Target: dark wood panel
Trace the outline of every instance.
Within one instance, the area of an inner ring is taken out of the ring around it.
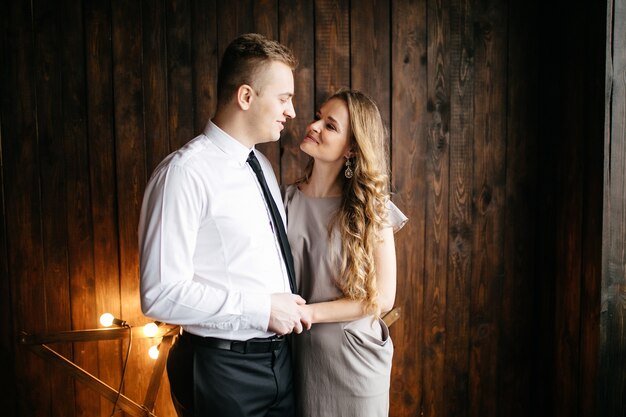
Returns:
[[[112,313],[134,325],[143,324],[146,320],[141,313],[139,302],[139,273],[137,231],[138,219],[146,178],[144,135],[142,67],[141,60],[142,46],[141,3],[113,0],[112,5],[113,85],[114,103],[116,166],[118,209],[118,221],[120,262],[119,282],[121,298],[120,311]],[[132,375],[133,383],[126,383],[124,393],[131,398],[143,398],[149,379],[150,360],[146,354],[149,345],[147,340],[134,340],[126,375]],[[126,342],[121,350],[126,354]]]
[[[540,344],[520,342],[534,340],[535,329],[532,324],[536,309],[532,301],[535,295],[534,278],[537,269],[535,257],[537,190],[537,114],[527,103],[537,102],[537,61],[536,32],[526,24],[537,13],[533,2],[510,2],[508,14],[509,40],[508,51],[506,121],[507,126],[506,173],[506,207],[504,233],[504,274],[502,282],[502,299],[500,303],[500,338],[498,352],[498,409],[501,416],[521,417],[535,414],[531,398],[531,385],[533,381],[533,368],[534,350]]]
[[[390,84],[390,59],[391,55],[390,44],[390,0],[364,0],[350,3],[350,55],[351,87],[361,90],[371,96],[377,104],[381,112],[384,122],[388,127],[390,120],[391,93]]]
[[[84,4],[85,26],[85,56],[87,92],[86,99],[89,158],[89,172],[93,230],[93,255],[96,301],[95,299],[96,317],[105,312],[120,312],[119,267],[119,256],[117,223],[116,174],[113,114],[112,44],[111,39],[111,5],[109,1],[89,0]],[[121,364],[121,346],[119,342],[103,341],[97,342],[98,352],[98,376],[105,383],[113,387],[118,386],[121,375],[120,362]],[[111,401],[100,397],[100,417],[109,417],[112,409]],[[98,323],[91,323],[88,328],[96,327]]]
[[[394,200],[411,220],[396,237],[398,257],[398,305],[402,316],[391,328],[395,349],[391,394],[391,415],[592,415],[599,405],[601,415],[620,415],[624,388],[622,345],[623,236],[623,164],[621,104],[610,100],[622,95],[623,22],[612,17],[623,14],[623,0],[609,3],[611,69],[608,119],[606,153],[601,150],[603,70],[606,7],[602,4],[538,5],[503,0],[451,1],[396,0],[216,1],[181,0],[132,2],[103,0],[65,1],[58,5],[20,0],[2,5],[1,93],[2,197],[2,301],[3,386],[14,365],[17,390],[1,407],[9,415],[110,415],[111,405],[27,352],[14,347],[16,330],[34,332],[72,327],[93,327],[100,312],[108,310],[138,326],[148,320],[139,312],[136,222],[147,177],[164,156],[200,132],[214,111],[217,65],[224,48],[238,33],[261,32],[290,46],[302,63],[295,73],[297,118],[288,125],[280,142],[263,146],[283,184],[296,180],[306,160],[298,145],[316,107],[337,87],[350,85],[373,95],[391,128],[390,145]],[[57,347],[115,387],[119,382],[126,344],[105,341]],[[126,378],[126,394],[139,402],[144,398],[152,363],[145,357],[149,341],[135,342]],[[159,416],[174,416],[165,379],[155,408]],[[603,214],[600,210],[603,155],[607,194]],[[598,301],[602,276],[604,297],[601,322]],[[552,28],[557,18],[569,26],[565,33]],[[602,244],[599,228],[606,219]]]
[[[85,65],[82,2],[67,0],[61,4],[60,10],[63,14],[60,41],[64,46],[59,55],[62,63],[62,71],[61,94],[63,150],[65,157],[66,182],[64,192],[55,198],[64,198],[66,202],[67,224],[67,248],[70,286],[72,327],[80,329],[94,327],[97,319],[93,257],[93,232],[91,216],[86,118]],[[100,411],[99,395],[95,392],[82,384],[76,383],[76,415],[98,415]],[[75,343],[73,359],[77,365],[91,373],[97,373],[98,365],[97,344]],[[61,302],[67,302],[67,299],[54,300],[49,298],[49,308],[53,309]]]
[[[467,51],[467,59],[473,62],[473,79],[474,112],[472,121],[474,142],[473,173],[473,234],[470,318],[470,359],[469,380],[470,416],[494,416],[502,415],[498,408],[498,372],[500,304],[504,274],[504,219],[506,204],[506,151],[507,143],[506,130],[507,34],[507,5],[502,2],[489,0],[476,2],[474,8],[468,15],[474,18],[465,22],[465,35],[474,37],[472,45],[473,54]],[[472,72],[465,70],[462,62],[460,74]]]
[[[326,98],[340,88],[350,86],[350,55],[349,0],[315,0],[315,7],[315,109],[319,108]]]
[[[425,225],[424,293],[423,325],[424,343],[423,367],[424,371],[423,384],[423,410],[426,415],[437,415],[444,412],[449,395],[455,395],[445,391],[456,389],[446,385],[445,363],[446,345],[448,341],[446,324],[448,272],[449,186],[450,92],[450,14],[449,4],[427,1],[427,37],[428,41],[427,94],[428,127],[427,132],[426,191],[424,195],[426,202]]]
[[[296,113],[296,118],[288,123],[281,137],[281,156],[279,181],[283,184],[291,184],[302,175],[308,156],[301,151],[299,147],[308,125],[313,119],[315,113],[314,102],[314,86],[315,72],[314,49],[314,38],[315,28],[311,23],[314,17],[314,0],[308,0],[295,2],[288,0],[279,0],[279,19],[280,27],[279,37],[282,43],[291,49],[298,60],[298,67],[294,73],[295,91],[293,102]]]
[[[470,393],[470,381],[477,383],[470,367],[475,361],[476,347],[470,334],[473,318],[470,312],[472,307],[474,271],[480,267],[485,255],[482,240],[486,231],[479,229],[484,220],[479,218],[482,214],[472,210],[473,204],[480,212],[480,202],[471,200],[480,200],[480,183],[475,183],[473,175],[479,167],[481,150],[474,147],[479,127],[473,123],[477,118],[474,102],[480,90],[474,86],[475,78],[474,40],[472,22],[474,2],[452,0],[449,4],[449,37],[447,41],[449,77],[449,108],[450,118],[448,143],[449,149],[448,229],[448,265],[445,316],[446,341],[445,345],[444,386],[445,395],[442,409],[443,415],[470,416],[477,400]]]
[[[568,105],[560,108],[554,115],[555,137],[559,140],[552,143],[555,158],[553,162],[557,171],[551,188],[556,195],[555,213],[556,227],[555,252],[556,269],[554,279],[557,296],[555,300],[555,361],[554,402],[555,412],[560,416],[578,416],[578,401],[571,401],[579,395],[580,373],[580,338],[582,266],[581,262],[584,189],[583,184],[584,161],[583,146],[585,140],[584,123],[575,126],[571,120],[584,120],[584,102],[580,100],[571,100]],[[573,30],[576,25],[583,24],[583,19],[577,16],[576,7],[564,11],[559,7],[553,11],[565,19],[568,30],[555,32],[554,39],[562,45],[559,52],[554,55],[560,60],[557,65],[562,69],[555,80],[563,86],[557,98],[567,100],[568,92],[584,85],[584,56],[576,52],[579,44],[583,43],[585,36],[582,32]],[[563,71],[567,71],[567,77],[562,77]],[[563,140],[567,140],[567,146],[563,146]]]
[[[143,95],[146,147],[146,174],[148,178],[156,167],[177,145],[170,143],[170,118],[168,113],[169,103],[169,95],[167,45],[167,32],[166,28],[167,14],[165,7],[165,2],[160,1],[144,0],[142,4],[143,73]],[[172,100],[176,101],[181,92],[173,91],[174,96]],[[175,115],[180,109],[174,108]]]
[[[70,285],[68,259],[68,231],[66,194],[66,169],[63,114],[63,94],[61,81],[65,79],[63,58],[59,53],[64,40],[57,27],[59,19],[58,8],[48,2],[37,1],[32,3],[33,9],[33,22],[40,30],[35,33],[34,41],[36,93],[37,97],[37,137],[39,152],[39,167],[40,173],[42,242],[44,254],[44,281],[47,307],[46,326],[47,331],[67,330],[72,322],[71,318]],[[49,381],[51,392],[57,394],[51,396],[51,414],[74,416],[74,380],[67,375],[53,373]],[[60,353],[72,358],[72,345],[59,346]]]
[[[192,7],[192,32],[193,80],[193,85],[195,124],[195,135],[203,132],[208,120],[214,115],[217,99],[216,93],[218,64],[217,45],[217,10],[216,1],[194,0]]]
[[[427,179],[427,140],[429,116],[426,106],[427,100],[427,84],[422,81],[427,79],[427,12],[426,3],[418,0],[406,1],[391,1],[391,96],[390,113],[391,133],[391,163],[393,200],[410,220],[396,236],[397,286],[395,305],[402,309],[400,319],[391,326],[391,335],[394,342],[394,355],[391,380],[390,399],[391,406],[390,415],[395,417],[424,415],[424,394],[425,354],[429,354],[425,345],[425,324],[424,305],[425,273],[424,269],[426,241],[425,235]]]
[[[599,379],[600,335],[600,320],[602,271],[603,237],[604,149],[605,137],[604,130],[606,71],[605,63],[606,51],[606,27],[607,11],[606,2],[596,2],[578,19],[588,22],[588,36],[585,36],[583,49],[588,53],[584,66],[585,88],[584,112],[587,116],[584,130],[583,151],[585,168],[583,175],[583,185],[584,201],[583,206],[584,218],[582,228],[582,249],[581,260],[582,278],[581,282],[580,377],[579,392],[586,394],[579,396],[578,411],[580,416],[595,415],[599,409],[597,386]],[[626,367],[615,371],[616,375],[626,373]],[[622,390],[622,399],[626,398],[626,390]],[[622,414],[624,401],[622,400]]]
[[[607,14],[609,24],[606,65],[607,63],[606,132],[606,139],[604,170],[605,183],[604,188],[605,199],[604,212],[602,280],[600,364],[598,393],[599,415],[610,417],[617,417],[624,414],[624,399],[626,395],[626,310],[626,245],[623,232],[626,230],[626,113],[626,83],[623,76],[623,70],[626,66],[626,22],[622,17],[626,12],[626,1],[620,0],[606,3],[610,6]]]
[[[231,1],[229,2],[217,1],[217,29],[218,37],[217,41],[218,49],[218,58],[220,60],[228,44],[240,34],[247,33],[252,31],[251,17],[252,0],[244,0],[240,1]]]
[[[173,0],[166,2],[165,11],[167,53],[168,109],[170,146],[173,151],[180,148],[194,136],[194,120],[192,86],[191,22],[191,0]]]
[[[37,332],[46,330],[45,295],[43,255],[41,221],[41,206],[39,182],[39,163],[37,141],[36,96],[35,86],[32,14],[30,1],[16,1],[3,5],[3,14],[7,16],[6,31],[3,38],[2,93],[2,150],[6,215],[7,251],[14,329]],[[50,415],[50,382],[40,376],[51,374],[46,364],[26,350],[16,348],[15,365],[18,371],[16,383],[18,395],[16,402],[19,415],[36,415],[45,417]],[[11,335],[13,343],[16,335]]]
[[[252,2],[250,15],[250,31],[261,34],[271,39],[279,41],[278,12],[278,0],[258,0]],[[280,155],[282,143],[277,142],[268,142],[258,146],[259,150],[270,160],[276,176],[280,179]]]
[[[390,4],[388,0],[368,0],[350,4],[350,53],[351,87],[361,90],[373,98],[377,104],[386,127],[389,127],[390,117],[389,111],[390,107],[390,47]],[[387,156],[389,154],[389,138],[387,138],[386,147]]]

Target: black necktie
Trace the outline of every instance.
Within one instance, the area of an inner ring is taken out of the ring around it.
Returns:
[[[280,213],[272,196],[267,184],[260,164],[253,151],[251,151],[247,160],[248,163],[251,167],[256,175],[266,201],[269,207],[274,227],[278,232],[279,242],[282,255],[287,267],[289,282],[292,293],[296,294],[295,276],[292,257],[291,250]]]

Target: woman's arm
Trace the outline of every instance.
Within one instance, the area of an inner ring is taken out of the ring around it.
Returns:
[[[391,310],[395,301],[396,283],[396,260],[394,239],[392,227],[385,227],[381,232],[381,239],[374,251],[374,260],[376,271],[378,291],[378,304],[381,315]],[[300,306],[303,318],[308,320],[310,324],[319,323],[325,323],[347,321],[358,319],[365,316],[364,307],[364,302],[342,298],[337,300],[325,302],[309,304]]]

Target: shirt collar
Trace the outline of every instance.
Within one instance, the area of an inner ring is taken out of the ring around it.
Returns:
[[[208,137],[216,146],[241,166],[245,165],[249,154],[251,150],[254,150],[254,145],[252,148],[248,148],[244,145],[228,134],[216,125],[210,120],[209,120],[203,134]]]

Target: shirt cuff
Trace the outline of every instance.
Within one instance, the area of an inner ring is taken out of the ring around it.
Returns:
[[[242,293],[243,317],[248,323],[244,324],[244,328],[247,327],[267,331],[269,323],[271,307],[271,297],[269,294],[253,293]]]

